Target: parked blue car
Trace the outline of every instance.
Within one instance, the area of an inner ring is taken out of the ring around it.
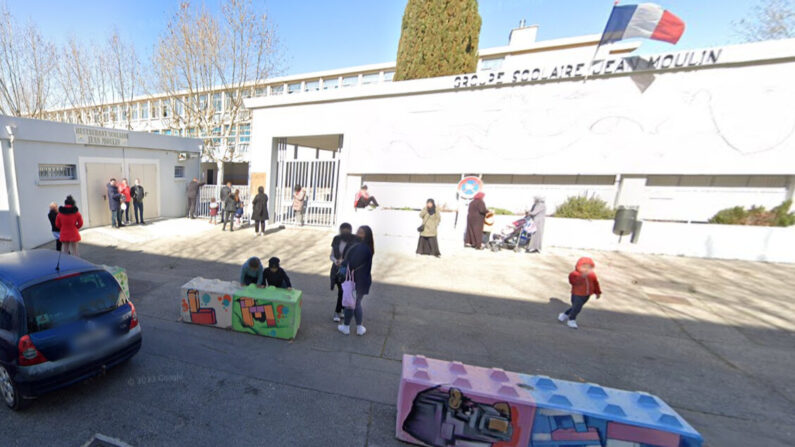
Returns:
[[[87,379],[129,359],[139,351],[143,338],[135,309],[113,276],[103,269],[84,260],[50,250],[31,250],[0,255],[0,396],[6,405],[15,410],[22,409],[28,400],[44,393]]]

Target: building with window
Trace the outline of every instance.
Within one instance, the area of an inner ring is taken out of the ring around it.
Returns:
[[[146,191],[144,202],[144,219],[185,216],[187,182],[199,175],[200,165],[201,140],[87,126],[3,116],[0,115],[0,229],[0,252],[34,248],[53,239],[46,215],[51,201],[61,205],[68,194],[73,196],[84,220],[84,228],[111,224],[106,185],[111,177],[118,179],[128,178],[131,185],[137,177]]]

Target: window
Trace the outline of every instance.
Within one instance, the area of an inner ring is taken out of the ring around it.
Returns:
[[[163,134],[166,135],[170,135],[172,134],[172,130],[171,129],[168,129],[164,130]]]
[[[151,105],[151,115],[152,119],[155,119],[159,118],[159,114],[157,102],[152,102]]]
[[[103,122],[105,122],[106,123],[110,121],[110,108],[106,107],[103,110],[103,118],[102,116]]]
[[[482,59],[480,65],[480,70],[498,70],[501,68],[504,61],[504,57],[500,57],[502,58]]]
[[[239,127],[239,141],[242,143],[246,143],[250,142],[250,138],[251,126],[250,124],[240,124]]]
[[[175,165],[174,168],[174,178],[185,178],[185,166]]]
[[[72,164],[64,164],[60,165],[56,164],[39,164],[38,168],[39,170],[39,181],[73,180],[76,179],[76,165]]]
[[[320,89],[319,84],[319,80],[315,80],[313,81],[309,81],[305,82],[305,86],[304,91],[317,91]]]
[[[394,77],[395,72],[393,71],[385,71],[384,74],[384,82],[392,82]]]
[[[299,82],[297,83],[293,83],[288,85],[288,94],[291,94],[300,92],[301,88],[301,83]]]
[[[165,118],[169,117],[171,114],[171,104],[170,100],[165,100],[161,101],[162,105],[161,110],[162,110],[162,114],[161,116]]]
[[[354,75],[352,76],[348,76],[343,78],[342,81],[342,88],[354,86],[358,84],[358,75]]]
[[[207,109],[208,105],[208,99],[207,95],[200,95],[199,98],[199,106],[201,111],[205,111]]]
[[[149,118],[149,103],[147,102],[141,104],[141,119],[146,120]]]
[[[254,90],[254,96],[260,97],[258,96],[264,96],[266,93],[266,87],[259,87]]]
[[[176,115],[180,117],[184,117],[184,106],[183,99],[177,99],[175,104],[176,114]]]
[[[281,84],[279,85],[271,86],[271,95],[280,95],[284,94],[284,86],[285,85]]]
[[[139,112],[139,104],[136,103],[131,106],[131,114],[132,120],[136,121],[138,120]]]
[[[374,84],[378,82],[379,74],[380,73],[369,73],[371,74],[366,74],[362,76],[362,85]]]
[[[221,112],[223,107],[222,97],[221,93],[216,93],[212,95],[213,107],[216,115],[220,115]]]
[[[324,79],[323,82],[323,89],[326,90],[331,89],[335,89],[339,88],[339,78],[331,78],[329,79]]]

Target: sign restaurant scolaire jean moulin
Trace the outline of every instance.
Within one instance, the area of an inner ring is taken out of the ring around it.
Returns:
[[[129,132],[105,129],[84,127],[77,127],[74,129],[75,135],[75,142],[78,144],[105,146],[127,146],[128,144]]]
[[[710,49],[712,50],[690,51],[676,53],[652,55],[644,57],[640,56],[613,58],[602,60],[596,60],[591,64],[589,76],[595,76],[676,69],[718,64],[723,49]],[[502,84],[537,82],[560,80],[583,77],[588,70],[589,62],[519,69],[511,71],[495,71],[456,76],[453,80],[453,88],[475,87]]]

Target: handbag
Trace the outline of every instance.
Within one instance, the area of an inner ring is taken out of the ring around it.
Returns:
[[[356,307],[355,286],[353,270],[348,270],[346,274],[345,281],[341,284],[342,292],[342,303],[343,307],[350,309],[354,309]]]
[[[420,233],[424,231],[425,227],[424,223],[423,225],[420,225],[417,229],[418,233],[419,231]]]
[[[122,211],[126,211],[127,207],[127,206],[126,202],[122,202],[120,206],[121,210]]]

